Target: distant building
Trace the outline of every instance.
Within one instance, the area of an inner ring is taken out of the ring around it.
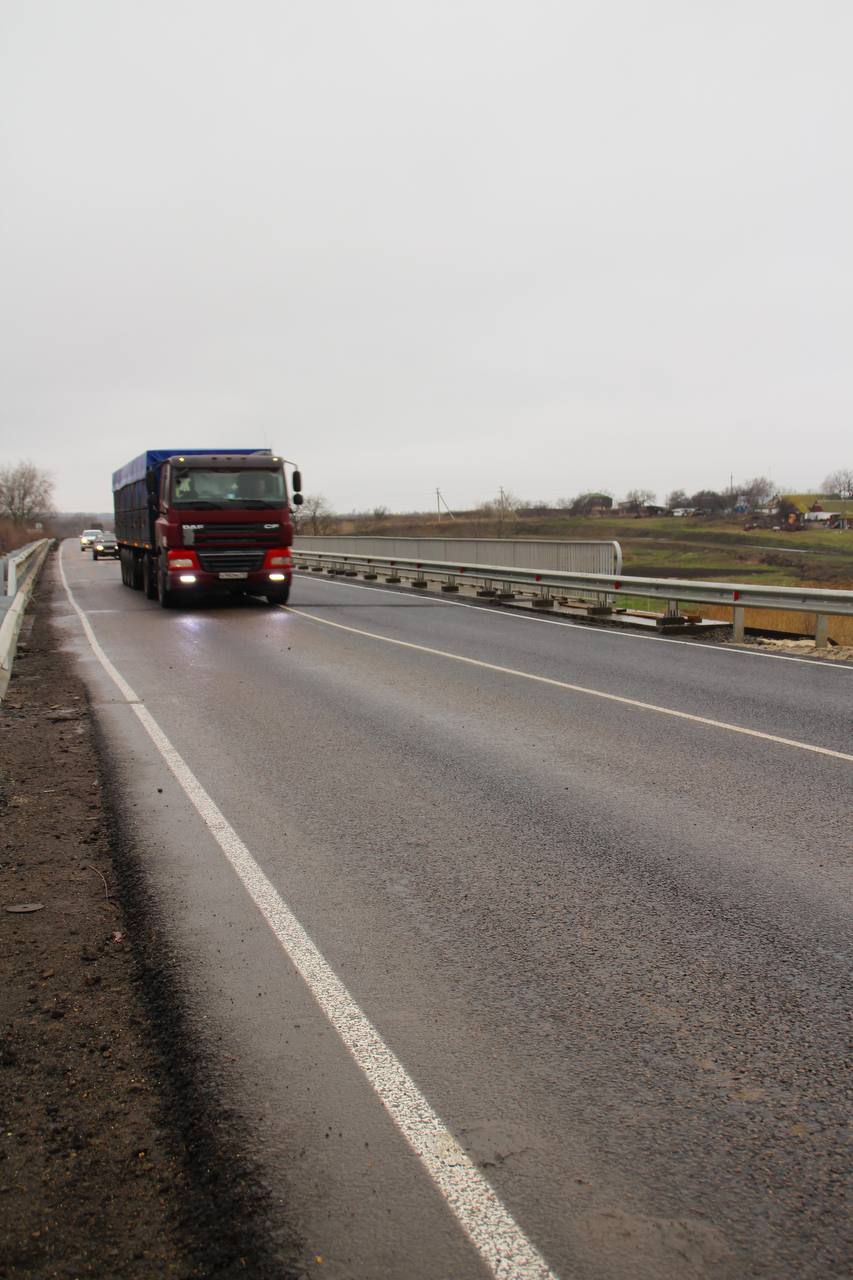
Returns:
[[[796,509],[802,527],[824,527],[844,529],[853,527],[853,499],[842,499],[836,496],[821,494],[788,494],[780,496],[780,502]]]
[[[613,498],[607,494],[597,493],[587,493],[579,496],[572,504],[572,513],[580,515],[601,516],[610,513],[613,507]]]

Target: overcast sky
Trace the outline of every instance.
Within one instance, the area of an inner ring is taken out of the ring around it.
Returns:
[[[29,0],[0,0],[0,413],[0,464],[27,457],[53,472],[61,510],[109,509],[111,471],[145,448],[269,446],[302,463],[307,491],[324,493],[335,509],[428,509],[439,485],[451,507],[465,508],[506,488],[527,499],[554,499],[588,489],[720,487],[760,472],[785,485],[815,486],[832,469],[853,465],[853,74],[852,0]]]

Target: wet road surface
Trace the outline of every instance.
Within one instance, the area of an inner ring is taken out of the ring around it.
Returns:
[[[313,944],[441,1124],[452,1166],[457,1143],[531,1248],[531,1261],[501,1262],[471,1241],[477,1198],[460,1206],[401,1134],[399,1115],[341,1038],[150,737],[144,723],[95,655],[69,602],[60,609],[121,778],[124,819],[146,851],[170,961],[181,968],[214,1085],[236,1113],[273,1200],[271,1234],[301,1237],[305,1270],[332,1278],[534,1276],[540,1258],[559,1277],[824,1277],[846,1274],[844,1228],[845,1012],[849,1008],[853,669],[576,627],[378,587],[298,576],[288,610],[245,601],[168,612],[121,586],[117,564],[91,562],[67,542],[62,559],[69,586],[105,655],[194,777]]]

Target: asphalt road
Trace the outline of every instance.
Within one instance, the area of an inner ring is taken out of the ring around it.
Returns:
[[[236,1114],[272,1199],[273,1237],[299,1236],[308,1273],[357,1280],[450,1280],[551,1274],[592,1280],[839,1276],[847,1273],[844,1199],[850,913],[853,669],[579,627],[358,583],[299,576],[288,610],[248,601],[168,612],[121,586],[117,563],[92,561],[67,542],[62,555],[69,586],[107,659],[131,688],[122,693],[93,650],[69,601],[59,609],[121,776],[125,822],[146,853],[169,961],[180,968],[213,1084]],[[291,911],[353,1002],[353,1013],[322,966],[283,949]],[[479,1243],[507,1220],[529,1254]],[[171,770],[150,739],[149,713],[179,763]],[[357,1019],[362,1016],[394,1057],[390,1068]]]

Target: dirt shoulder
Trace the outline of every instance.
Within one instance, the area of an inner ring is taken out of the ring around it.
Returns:
[[[294,1273],[271,1262],[263,1227],[265,1203],[211,1098],[190,1047],[176,980],[158,963],[157,924],[149,918],[144,879],[112,816],[108,768],[88,706],[86,692],[49,619],[52,573],[46,571],[25,623],[11,684],[0,708],[0,1102],[0,1277],[288,1277]]]

